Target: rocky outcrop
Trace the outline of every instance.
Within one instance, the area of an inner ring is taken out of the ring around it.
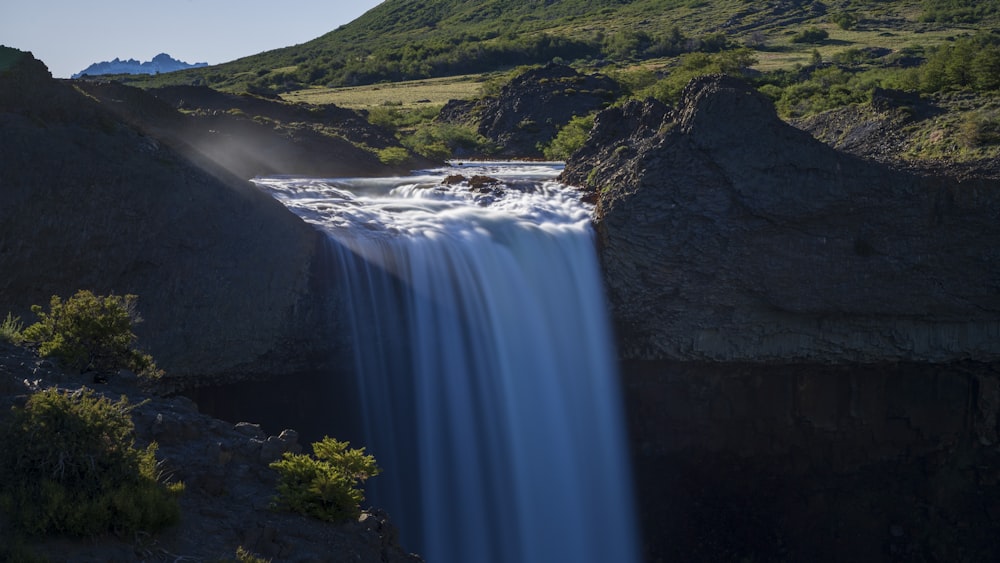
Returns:
[[[520,158],[541,158],[543,153],[539,147],[549,143],[574,116],[585,116],[610,104],[620,95],[620,87],[616,82],[602,75],[583,75],[564,65],[551,64],[530,70],[516,77],[503,87],[498,94],[473,102],[461,100],[451,102],[442,109],[438,119],[442,121],[473,124],[481,135],[493,142],[498,148],[497,156]]]
[[[68,83],[52,80],[45,66],[26,53],[14,64],[0,72],[0,233],[0,308],[31,322],[30,305],[47,303],[51,295],[68,296],[83,288],[100,293],[137,293],[144,322],[137,326],[138,345],[153,355],[170,377],[209,376],[214,379],[295,373],[330,361],[330,327],[325,292],[313,285],[321,267],[320,235],[274,199],[197,152],[144,133],[123,121],[101,101]],[[174,111],[162,104],[136,106],[153,121]]]
[[[181,522],[156,534],[115,535],[78,539],[49,536],[29,538],[25,547],[32,555],[53,561],[233,561],[240,547],[268,560],[295,562],[325,562],[416,563],[422,559],[405,551],[399,544],[397,531],[383,511],[369,507],[358,520],[336,525],[270,508],[276,492],[277,473],[267,465],[286,452],[298,453],[308,446],[289,428],[272,435],[258,424],[225,422],[200,413],[194,403],[183,397],[167,398],[144,393],[132,382],[116,376],[109,384],[94,386],[94,392],[115,401],[124,396],[136,407],[131,411],[138,448],[155,441],[162,474],[171,481],[186,485],[179,498]],[[13,405],[24,403],[30,394],[51,386],[71,391],[89,383],[80,376],[63,373],[49,361],[0,341],[0,424]],[[5,537],[4,523],[0,517],[0,537]]]
[[[1000,353],[1000,252],[993,243],[1000,235],[1000,182],[983,179],[958,180],[899,171],[837,151],[779,120],[769,100],[738,79],[716,76],[694,80],[684,92],[679,106],[672,111],[655,102],[635,102],[599,114],[589,142],[567,165],[563,180],[599,193],[595,215],[603,266],[623,357],[630,359],[839,362],[997,360]]]
[[[599,113],[588,144],[569,161],[562,179],[586,188],[594,200],[599,249],[624,364],[623,378],[647,561],[927,561],[995,559],[1000,480],[990,468],[998,463],[998,390],[1000,386],[1000,262],[994,242],[1000,234],[1000,183],[978,173],[952,177],[897,169],[838,151],[778,119],[769,101],[738,79],[716,76],[694,80],[675,109],[650,100]],[[861,145],[876,137],[857,130]]]

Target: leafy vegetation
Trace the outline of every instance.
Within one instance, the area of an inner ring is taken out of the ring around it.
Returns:
[[[817,27],[810,27],[794,35],[791,40],[794,43],[821,43],[829,37],[829,33],[825,30]]]
[[[477,133],[473,127],[466,125],[430,122],[421,124],[409,131],[403,131],[400,135],[402,144],[414,152],[430,158],[444,160],[460,154],[490,154],[495,152],[495,147],[486,139]]]
[[[746,48],[739,48],[714,54],[702,53],[689,53],[678,58],[677,62],[666,76],[634,91],[634,96],[639,98],[652,97],[669,104],[675,103],[678,99],[682,90],[693,78],[709,74],[721,73],[742,76],[757,60],[753,50]]]
[[[0,428],[3,446],[0,450],[0,507],[17,534],[56,534],[83,537],[111,532],[124,533],[157,531],[176,522],[180,516],[176,497],[184,489],[180,483],[163,484],[155,457],[156,443],[141,449],[134,447],[134,427],[129,414],[133,408],[123,396],[118,403],[97,395],[88,389],[66,392],[52,388],[33,394],[24,406],[14,408],[9,419]]]
[[[723,0],[711,3],[682,0],[566,0],[545,3],[526,0],[471,2],[463,0],[438,0],[431,2],[388,0],[349,24],[309,42],[216,66],[149,77],[123,77],[149,86],[173,83],[205,84],[225,90],[287,92],[318,86],[339,87],[488,72],[529,64],[543,64],[554,60],[584,64],[590,61],[639,61],[673,56],[688,52],[720,52],[739,40],[722,26],[739,11],[742,26],[767,19],[775,9],[810,15],[810,2],[777,7],[762,1]]]
[[[958,23],[975,23],[990,15],[997,13],[1000,9],[1000,3],[996,0],[924,0],[922,4],[923,12],[920,20],[927,22]]]
[[[64,302],[59,296],[51,296],[48,313],[38,305],[33,305],[32,310],[39,318],[38,322],[27,327],[21,333],[22,340],[37,344],[40,355],[55,358],[66,367],[84,372],[95,371],[101,374],[111,373],[121,368],[127,368],[142,376],[155,377],[160,374],[150,356],[133,347],[136,337],[132,330],[133,325],[141,321],[136,309],[137,299],[136,295],[118,295],[98,296],[87,290],[81,290]]]
[[[22,337],[23,322],[17,317],[8,312],[4,320],[0,324],[0,340],[13,344],[20,344]]]
[[[326,521],[339,522],[358,518],[360,514],[360,504],[365,498],[360,487],[365,481],[381,472],[372,456],[364,454],[364,449],[349,449],[349,443],[325,437],[322,441],[312,444],[313,455],[285,453],[281,459],[272,463],[271,467],[278,471],[279,481],[274,506],[281,509],[297,512]]]
[[[908,86],[926,93],[930,93],[956,89],[968,89],[980,92],[994,91],[1000,89],[1000,34],[992,32],[980,32],[975,35],[958,38],[953,44],[934,48],[929,51],[925,62],[907,77],[910,81]]]
[[[578,116],[571,119],[558,133],[551,143],[541,149],[546,158],[553,160],[566,160],[586,142],[594,122],[594,115]]]

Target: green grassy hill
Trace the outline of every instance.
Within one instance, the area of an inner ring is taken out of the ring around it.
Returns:
[[[909,158],[985,159],[1000,151],[1000,0],[487,0],[387,0],[354,21],[309,42],[210,67],[160,75],[120,77],[123,81],[144,87],[177,84],[199,84],[230,92],[243,92],[317,104],[333,103],[370,112],[369,119],[394,130],[400,138],[414,134],[414,125],[429,122],[448,98],[468,99],[496,91],[513,69],[556,61],[570,64],[583,71],[607,73],[623,85],[626,97],[653,97],[672,103],[691,78],[714,71],[743,75],[773,100],[783,118],[797,119],[868,102],[878,89],[901,90],[934,99],[934,107],[922,113],[920,107],[900,108],[891,125],[910,139],[896,144],[892,154]],[[842,126],[826,126],[829,135],[837,135]]]
[[[932,45],[956,34],[1000,26],[1000,0],[899,0],[895,1],[815,0],[444,0],[429,1],[387,0],[356,20],[307,43],[251,56],[221,65],[141,80],[152,84],[201,83],[225,90],[288,92],[312,86],[339,87],[485,72],[554,60],[629,63],[675,56],[688,51],[715,51],[742,45],[765,50],[760,62],[768,68],[788,67],[796,62],[808,62],[814,46],[822,53],[840,46],[882,46]],[[813,27],[826,30],[831,36],[826,43],[792,42],[798,35]]]

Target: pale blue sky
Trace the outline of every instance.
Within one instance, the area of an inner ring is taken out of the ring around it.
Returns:
[[[147,61],[161,52],[188,63],[205,62],[216,64],[265,51],[306,42],[351,21],[378,4],[380,0],[10,0],[0,0],[0,44],[31,52],[46,64],[55,77],[65,78],[84,69],[92,63],[120,58]]]

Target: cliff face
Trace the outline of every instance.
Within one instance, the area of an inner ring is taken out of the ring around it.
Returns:
[[[585,187],[595,201],[599,249],[624,365],[623,380],[647,560],[722,561],[931,561],[996,559],[1000,487],[996,471],[1000,405],[1000,259],[1000,183],[965,173],[961,178],[911,173],[838,152],[778,119],[770,103],[740,80],[708,76],[691,82],[676,110],[654,102],[636,102],[600,113],[587,144],[568,163],[562,180]]]
[[[0,241],[0,310],[12,312],[31,322],[30,304],[47,304],[51,294],[69,296],[78,289],[137,294],[144,322],[137,327],[139,346],[151,353],[172,377],[210,374],[218,378],[300,372],[321,350],[328,350],[318,294],[310,286],[320,242],[318,234],[272,198],[220,167],[194,164],[190,157],[122,122],[99,101],[67,83],[52,80],[42,64],[27,54],[0,75]]]
[[[609,110],[599,115],[589,142],[568,164],[563,180],[598,192],[596,221],[607,284],[624,358],[741,361],[946,361],[958,359],[996,360],[1000,353],[1000,251],[994,243],[1000,235],[1000,183],[982,179],[958,180],[907,173],[838,152],[778,119],[769,101],[736,78],[708,77],[691,83],[674,111],[650,101]]]

